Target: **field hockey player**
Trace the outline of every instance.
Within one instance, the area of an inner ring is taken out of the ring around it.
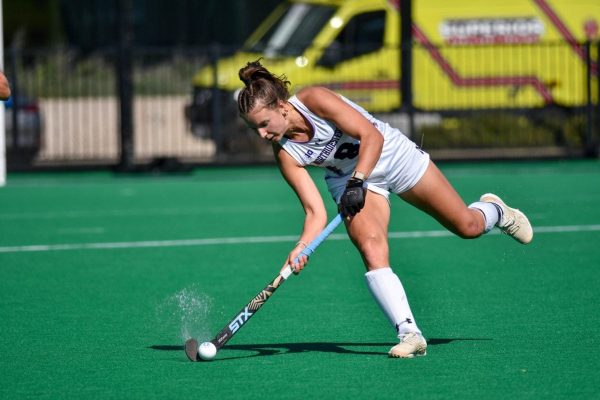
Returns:
[[[291,98],[288,89],[289,83],[284,76],[276,76],[256,61],[248,63],[238,74],[245,85],[238,97],[239,113],[249,127],[266,140],[270,141],[281,173],[298,197],[305,213],[304,225],[298,241],[285,260],[284,268],[290,263],[297,274],[306,266],[308,259],[304,255],[294,262],[308,243],[316,237],[326,224],[327,218],[325,206],[317,187],[304,167],[308,165],[324,167],[327,186],[343,215],[348,235],[360,253],[367,271],[364,277],[368,288],[396,331],[399,343],[389,350],[390,357],[409,358],[426,354],[427,344],[412,312],[402,283],[390,266],[387,234],[390,217],[389,193],[397,194],[405,201],[429,214],[450,231],[462,238],[476,238],[496,227],[523,244],[529,243],[533,237],[533,230],[526,216],[518,210],[508,206],[495,194],[483,194],[479,200],[467,206],[428,155],[400,131],[375,118],[357,104],[323,87],[305,87]]]

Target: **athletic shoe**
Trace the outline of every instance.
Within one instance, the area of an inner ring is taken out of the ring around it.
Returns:
[[[388,353],[390,357],[401,358],[412,358],[415,356],[425,356],[426,354],[427,343],[424,337],[419,333],[410,332],[405,334],[400,338],[400,342],[396,345],[390,349]]]
[[[524,213],[517,209],[509,207],[497,196],[490,193],[488,193],[481,196],[480,201],[486,202],[490,202],[501,208],[502,216],[496,225],[503,233],[508,235],[523,244],[527,244],[531,242],[533,238],[533,230],[531,225]]]

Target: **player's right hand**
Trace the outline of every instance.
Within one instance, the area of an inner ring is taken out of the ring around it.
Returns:
[[[294,274],[299,274],[302,269],[308,264],[308,257],[304,255],[301,255],[301,253],[304,248],[302,244],[298,243],[295,247],[289,254],[286,261],[281,270],[282,272],[288,265],[291,267]],[[298,258],[297,262],[294,261]]]
[[[346,188],[340,200],[339,209],[343,216],[347,218],[352,217],[358,213],[364,207],[365,201],[365,192],[366,190],[363,185],[365,181],[355,178],[350,178],[347,183]]]

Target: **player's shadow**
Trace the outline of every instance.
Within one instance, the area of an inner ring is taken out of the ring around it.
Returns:
[[[353,343],[343,342],[339,343],[325,342],[306,342],[302,343],[280,343],[258,344],[238,344],[226,345],[223,349],[219,351],[219,356],[213,361],[226,360],[262,356],[269,356],[298,353],[307,352],[317,352],[347,354],[372,355],[385,355],[389,349],[395,343]],[[433,338],[427,340],[429,346],[436,346],[449,344],[458,341],[489,341],[494,340],[489,338]],[[184,345],[154,345],[149,347],[154,350],[171,351],[184,351]],[[245,351],[254,352],[254,354],[239,356],[227,356],[227,351],[241,351]],[[381,348],[381,350],[375,350],[372,348]],[[360,348],[370,348],[367,350]]]

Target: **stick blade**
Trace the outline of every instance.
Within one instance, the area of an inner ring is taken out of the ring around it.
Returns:
[[[190,361],[195,362],[199,361],[198,350],[198,343],[196,339],[192,338],[189,338],[185,343],[185,351],[186,355]]]

